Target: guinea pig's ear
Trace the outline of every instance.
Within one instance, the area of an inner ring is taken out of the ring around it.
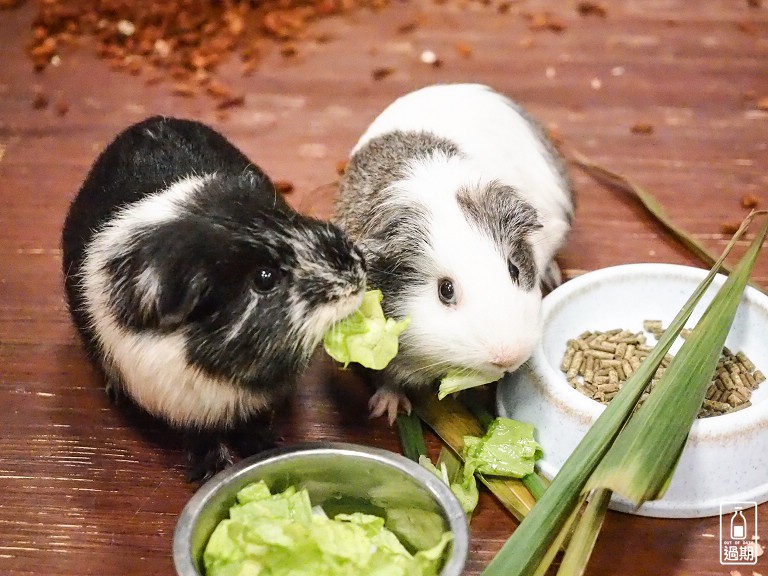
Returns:
[[[190,278],[177,277],[165,279],[155,299],[154,305],[158,328],[165,330],[171,330],[185,323],[202,305],[209,290],[209,282],[203,273],[196,273]]]
[[[110,260],[108,267],[112,274],[110,305],[113,311],[125,325],[140,329],[158,328],[164,330],[170,330],[182,324],[203,305],[210,290],[210,283],[203,273],[185,274],[180,267],[166,261],[162,267],[154,261],[136,257],[136,252],[126,254],[122,254]]]

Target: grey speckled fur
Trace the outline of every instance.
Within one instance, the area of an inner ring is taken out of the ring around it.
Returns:
[[[369,285],[380,289],[388,296],[383,303],[385,314],[397,317],[406,314],[399,308],[400,296],[408,287],[425,280],[424,269],[416,264],[429,245],[428,226],[429,214],[415,205],[409,205],[405,211],[402,206],[383,203],[391,197],[386,188],[393,182],[403,178],[410,160],[439,153],[448,157],[460,155],[458,147],[450,141],[425,132],[406,132],[396,131],[370,141],[353,155],[342,180],[336,206],[336,221],[355,241],[359,241],[367,260]]]

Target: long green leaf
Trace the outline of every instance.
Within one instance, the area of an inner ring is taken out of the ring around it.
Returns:
[[[625,383],[621,390],[601,414],[563,465],[542,497],[513,533],[484,571],[482,576],[511,576],[532,574],[539,566],[580,499],[583,488],[593,472],[634,410],[644,389],[718,271],[730,251],[753,218],[751,213],[729,243],[721,256],[669,326],[667,330],[638,369]]]
[[[716,256],[702,243],[682,227],[676,224],[655,196],[628,178],[596,163],[582,154],[574,151],[573,155],[575,163],[595,178],[609,185],[634,195],[647,211],[680,242],[708,266],[712,266],[716,260]],[[768,294],[768,290],[760,285],[750,282],[751,286],[764,293]],[[725,272],[730,272],[730,268],[723,263],[722,268]]]
[[[574,531],[575,524],[582,515],[582,509],[586,501],[586,496],[582,494],[573,509],[544,555],[542,560],[534,571],[532,576],[545,576],[549,573],[549,569],[552,562],[557,555],[562,549],[567,548]]]
[[[587,563],[595,544],[612,495],[611,491],[602,489],[594,491],[584,512],[579,520],[575,530],[568,544],[567,549],[556,576],[583,576]]]
[[[573,155],[576,164],[598,179],[606,182],[610,185],[632,193],[655,218],[689,249],[711,267],[717,259],[705,246],[680,227],[676,225],[663,206],[655,197],[633,181],[619,174],[599,165],[580,153],[574,151]],[[722,268],[727,271],[727,266]]]
[[[629,422],[588,482],[588,488],[608,488],[622,495],[637,505],[662,496],[667,487],[683,449],[691,427],[697,416],[713,374],[755,261],[768,231],[767,221],[754,240],[672,360],[651,394]]]
[[[398,431],[403,452],[406,457],[416,462],[420,461],[418,456],[427,454],[427,449],[423,434],[421,420],[414,414],[398,414],[396,421]]]

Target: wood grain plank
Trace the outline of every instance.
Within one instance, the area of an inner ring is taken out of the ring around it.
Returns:
[[[658,196],[675,220],[716,251],[728,240],[721,227],[744,216],[741,197],[750,193],[768,208],[768,113],[757,109],[757,100],[768,96],[768,9],[732,1],[634,0],[606,3],[606,18],[579,16],[575,2],[538,1],[488,2],[414,0],[317,22],[312,30],[332,39],[326,43],[302,42],[297,57],[286,59],[273,49],[252,76],[242,77],[236,60],[223,66],[221,76],[246,95],[245,105],[220,116],[208,100],[173,97],[167,83],[147,87],[144,77],[119,74],[93,55],[90,40],[62,53],[61,65],[36,74],[24,53],[35,4],[0,14],[0,424],[0,573],[15,576],[173,574],[170,547],[176,517],[195,489],[184,482],[180,439],[129,406],[109,404],[99,373],[88,365],[68,318],[61,288],[59,236],[65,212],[97,153],[124,127],[151,114],[176,114],[203,120],[223,132],[274,177],[296,185],[288,201],[305,212],[330,217],[337,167],[373,116],[398,95],[431,82],[474,81],[490,83],[522,103],[560,138],[566,157],[575,149],[636,181]],[[624,194],[605,188],[574,166],[570,169],[579,198],[575,227],[559,259],[568,276],[611,265],[642,261],[699,264]],[[610,513],[587,572],[590,576],[655,574],[720,576],[728,573],[717,558],[718,519],[664,520]],[[399,450],[396,432],[382,422],[367,419],[368,388],[319,353],[292,399],[281,407],[274,424],[281,445],[310,440],[342,440]],[[480,573],[517,524],[485,491],[473,520],[468,576]],[[547,11],[563,25],[561,33],[531,30],[529,16]],[[35,91],[69,103],[67,114],[31,106]],[[754,277],[768,286],[768,259],[760,258]],[[442,66],[427,66],[418,59],[423,50],[434,50]],[[392,67],[392,74],[376,82],[371,73],[382,65]],[[652,124],[652,134],[632,134],[633,124]],[[436,454],[440,443],[430,435],[427,446]],[[765,555],[754,571],[766,574]],[[410,33],[399,32],[406,23],[416,23]],[[760,506],[761,518],[768,517],[768,505]]]

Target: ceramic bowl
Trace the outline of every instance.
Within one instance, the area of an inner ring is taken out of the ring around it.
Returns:
[[[246,459],[216,475],[199,489],[186,505],[177,521],[173,544],[174,562],[178,576],[203,576],[202,555],[207,541],[219,521],[226,518],[239,490],[251,482],[264,480],[274,494],[290,486],[307,489],[312,504],[322,506],[328,514],[356,512],[382,513],[389,507],[415,508],[438,514],[442,518],[445,530],[452,531],[454,538],[440,576],[460,576],[466,563],[469,541],[468,524],[460,504],[447,485],[421,466],[399,454],[375,448],[345,443],[311,443],[271,451]]]
[[[552,478],[603,410],[603,405],[583,395],[568,384],[560,368],[567,341],[587,330],[607,330],[619,327],[640,333],[645,319],[660,319],[666,328],[708,271],[702,269],[670,264],[632,264],[607,268],[587,273],[563,284],[543,299],[543,338],[530,359],[522,368],[502,381],[498,387],[497,404],[501,415],[532,423],[545,453],[538,467],[545,476]],[[768,381],[752,392],[752,406],[733,413],[695,420],[668,490],[661,499],[647,502],[638,508],[616,496],[611,501],[611,509],[648,516],[667,517],[706,517],[733,510],[738,503],[768,501]],[[743,351],[764,374],[768,374],[768,296],[748,286],[725,344],[734,352]],[[725,278],[719,274],[685,326],[693,327]],[[671,352],[679,348],[679,341]]]

